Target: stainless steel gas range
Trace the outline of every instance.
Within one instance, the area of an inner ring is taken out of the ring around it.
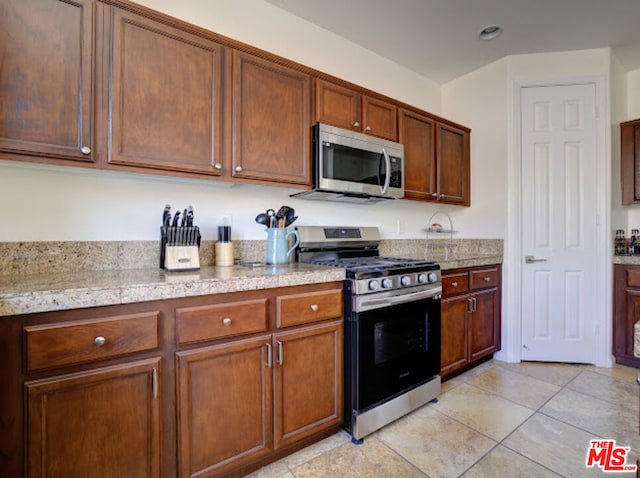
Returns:
[[[364,436],[436,398],[441,391],[440,370],[440,301],[442,288],[440,266],[432,261],[379,256],[380,233],[376,227],[299,226],[300,244],[297,254],[299,262],[342,268],[346,269],[345,296],[345,418],[344,427],[352,436],[354,442],[361,443]]]

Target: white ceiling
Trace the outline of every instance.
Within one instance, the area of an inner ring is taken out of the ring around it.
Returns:
[[[310,22],[335,33],[441,84],[449,81],[508,55],[611,47],[627,72],[640,69],[640,0],[320,0],[265,0],[270,3]],[[488,42],[478,40],[478,33],[484,27],[492,24],[502,25],[504,32],[500,37]]]

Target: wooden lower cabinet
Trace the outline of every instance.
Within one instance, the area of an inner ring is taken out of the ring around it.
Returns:
[[[122,477],[139,478],[160,476],[160,448],[161,414],[160,398],[157,391],[161,364],[160,358],[155,358],[28,382],[24,385],[27,404],[27,441],[28,459],[27,476],[31,478],[47,477],[51,478]],[[127,433],[116,433],[124,429]]]
[[[179,477],[207,477],[220,476],[241,466],[267,456],[276,450],[342,422],[342,321],[296,329],[291,331],[177,353],[177,371],[179,470]]]
[[[328,427],[340,425],[343,419],[343,324],[342,321],[280,333],[274,336],[275,374],[275,449],[292,443]]]
[[[272,417],[272,371],[270,367],[270,336],[262,336],[254,339],[237,341],[232,344],[208,347],[177,353],[177,386],[179,477],[203,476],[216,476],[238,466],[269,454],[273,448]]]
[[[281,457],[336,432],[343,419],[343,286],[341,281],[25,315],[0,318],[0,477],[18,478],[126,478],[242,476]]]
[[[443,290],[441,325],[441,376],[444,380],[472,366],[501,348],[501,285],[501,266],[491,266],[450,270],[442,272]]]
[[[640,369],[640,359],[634,355],[634,324],[640,320],[640,266],[616,264],[614,268],[614,306],[613,329],[613,352],[616,363]]]

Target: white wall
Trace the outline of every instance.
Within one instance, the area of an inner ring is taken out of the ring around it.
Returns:
[[[628,208],[621,206],[621,199],[620,164],[620,132],[619,123],[627,119],[628,111],[628,106],[627,75],[616,56],[612,53],[611,62],[611,85],[610,89],[611,107],[611,123],[610,127],[611,147],[611,230],[621,229],[628,230]]]
[[[640,118],[640,69],[627,73],[628,108],[628,114],[626,119],[629,120]]]

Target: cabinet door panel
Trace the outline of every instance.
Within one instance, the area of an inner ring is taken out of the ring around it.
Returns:
[[[276,357],[275,402],[275,447],[277,448],[296,441],[323,429],[342,423],[343,409],[343,325],[341,321],[322,326],[311,327],[274,336],[274,353]]]
[[[404,145],[405,172],[405,197],[417,199],[434,199],[433,195],[436,193],[436,168],[435,145],[435,125],[434,121],[426,117],[404,110],[400,110],[399,119],[399,142]]]
[[[315,122],[321,122],[346,129],[360,132],[362,128],[360,121],[361,114],[360,95],[354,91],[344,87],[319,79],[315,79]]]
[[[125,11],[113,9],[112,26],[112,62],[110,84],[111,134],[109,144],[108,159],[110,164],[186,172],[220,174],[213,164],[221,162],[222,76],[224,49],[217,44]]]
[[[267,366],[268,360],[266,344],[270,342],[270,336],[235,342],[230,344],[203,348],[177,353],[177,389],[179,477],[212,476],[229,470],[243,463],[268,454],[272,448],[272,369]]]
[[[310,107],[311,97],[311,81],[309,76],[278,64],[235,51],[234,56],[233,87],[233,102],[234,106],[233,119],[233,177],[310,185],[311,155],[310,133],[311,121]]]
[[[365,96],[363,96],[363,116],[362,121],[363,127],[363,131],[368,134],[393,141],[397,141],[397,107],[393,104]]]
[[[495,351],[497,342],[495,320],[498,313],[497,293],[496,289],[492,289],[474,294],[475,306],[474,312],[470,314],[470,359],[473,360],[491,353]]]
[[[89,0],[78,0],[71,2],[56,0],[5,0],[0,8],[0,55],[2,65],[0,71],[0,151],[14,152],[92,162],[92,153],[83,154],[81,148],[92,148],[92,84],[94,37],[94,2]]]
[[[161,363],[158,358],[25,383],[28,415],[28,476],[33,478],[45,476],[52,478],[119,477],[127,478],[158,477],[160,468],[160,399],[153,396],[159,385],[154,383],[154,374],[157,378]]]
[[[469,308],[469,298],[467,296],[459,298],[442,300],[441,317],[441,375],[445,376],[468,363],[467,344],[467,315]]]
[[[470,205],[470,194],[469,177],[470,173],[469,160],[469,134],[465,131],[439,123],[437,131],[438,170],[437,172],[439,193],[443,195],[442,201],[454,204]]]

